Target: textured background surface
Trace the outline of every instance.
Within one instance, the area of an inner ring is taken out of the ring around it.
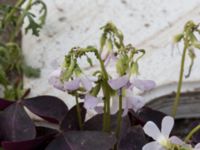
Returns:
[[[176,89],[176,82],[178,79],[179,68],[181,55],[181,46],[179,46],[179,51],[176,47],[173,51],[172,44],[172,36],[182,31],[184,23],[189,20],[200,21],[200,0],[144,0],[90,0],[73,0],[46,0],[46,4],[48,5],[48,15],[47,22],[43,29],[39,38],[32,37],[30,34],[23,37],[23,46],[27,61],[32,66],[41,68],[42,73],[40,79],[26,79],[25,83],[27,88],[28,87],[32,88],[31,96],[46,94],[55,95],[65,99],[68,104],[73,104],[73,100],[70,100],[68,95],[52,88],[48,83],[48,76],[53,70],[52,63],[56,61],[60,63],[63,61],[64,55],[72,46],[86,46],[87,44],[98,46],[98,39],[101,33],[98,29],[108,21],[113,21],[124,33],[126,44],[131,43],[137,47],[146,49],[147,53],[140,64],[140,68],[141,78],[146,79],[153,79],[157,84],[157,88],[151,92],[142,94],[146,97],[146,101],[164,94],[170,93]],[[191,77],[189,79],[185,80],[184,91],[191,90],[198,90],[199,86],[200,77],[199,75],[200,57],[197,56]],[[196,55],[200,55],[200,51],[197,51]],[[186,63],[186,67],[187,69],[190,63]]]

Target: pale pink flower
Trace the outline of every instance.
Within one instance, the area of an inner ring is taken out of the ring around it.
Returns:
[[[52,86],[53,84],[53,87],[60,90],[65,91],[64,86],[64,85],[60,79],[60,78],[62,71],[62,70],[63,69],[59,68],[57,69],[50,74],[49,78],[49,82]]]
[[[129,80],[129,76],[127,74],[116,79],[109,80],[108,83],[112,89],[117,90],[119,91],[119,95],[121,95],[121,88],[125,88],[126,92],[125,96],[123,96],[122,107],[124,110],[122,116],[125,116],[128,112],[129,109],[134,109],[132,110],[136,111],[143,107],[145,103],[143,97],[139,96],[133,96],[133,91],[132,91],[134,87],[135,87],[143,91],[151,90],[151,89],[155,87],[155,83],[153,81],[149,80],[143,80],[135,79],[132,81]],[[111,113],[113,114],[117,112],[119,108],[119,96],[114,96],[112,102]]]
[[[73,91],[79,89],[77,88],[83,87],[86,91],[90,91],[91,90],[93,86],[92,83],[94,81],[86,77],[82,76],[80,77],[78,77],[73,80],[69,81],[65,81],[64,84],[64,89],[69,91]]]

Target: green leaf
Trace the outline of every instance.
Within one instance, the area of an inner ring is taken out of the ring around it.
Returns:
[[[9,89],[5,89],[4,94],[4,98],[7,99],[12,100],[16,99],[16,93],[14,88],[7,88]]]
[[[32,19],[36,16],[30,13],[28,13],[27,18],[28,16],[29,24],[25,29],[25,33],[26,33],[30,30],[32,30],[32,34],[36,36],[39,36],[39,33],[42,26],[40,24],[36,23],[34,19]]]
[[[8,83],[8,80],[7,79],[6,74],[0,65],[0,84],[4,85],[5,87]]]
[[[40,5],[42,6],[40,10],[39,11],[40,16],[39,18],[39,22],[36,21],[36,19],[35,15],[29,12],[28,11],[26,15],[29,21],[29,23],[27,27],[25,29],[25,33],[26,33],[30,30],[32,30],[32,34],[36,36],[40,36],[39,35],[40,30],[45,23],[45,22],[47,15],[47,8],[46,4],[42,1],[41,0],[37,0],[32,4],[31,8],[32,7],[35,5]]]
[[[25,75],[26,76],[32,78],[36,78],[40,77],[40,69],[38,68],[34,68],[30,66],[26,65],[23,65],[23,71]]]
[[[40,20],[40,24],[41,26],[45,24],[46,19],[47,15],[47,8],[46,4],[42,1],[40,0],[35,1],[32,5],[32,6],[35,5],[41,5],[42,6],[40,10],[39,11],[39,12],[41,15],[39,19]]]

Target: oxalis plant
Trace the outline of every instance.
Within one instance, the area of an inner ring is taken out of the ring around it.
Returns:
[[[172,116],[176,117],[177,109],[179,104],[181,91],[183,81],[185,65],[185,61],[187,53],[191,61],[188,72],[185,76],[187,78],[190,76],[195,58],[196,58],[195,51],[196,49],[200,49],[200,43],[198,39],[199,33],[200,33],[199,24],[197,24],[192,21],[188,21],[185,25],[182,33],[179,34],[174,37],[174,43],[177,44],[181,42],[183,42],[183,51],[181,60],[181,64],[180,69],[179,78],[176,95],[175,100],[173,106],[172,112]]]
[[[16,150],[16,148],[22,150],[116,150],[200,150],[200,137],[199,126],[192,128],[184,140],[173,134],[174,119],[163,113],[144,106],[144,99],[135,92],[136,88],[143,92],[151,90],[155,87],[155,83],[150,80],[145,80],[139,79],[139,62],[145,53],[144,49],[138,49],[130,44],[124,44],[124,38],[122,32],[112,23],[110,22],[101,28],[103,33],[100,39],[100,49],[93,46],[88,46],[84,48],[78,47],[73,47],[65,57],[62,65],[50,75],[49,82],[57,89],[69,94],[73,97],[64,100],[72,101],[74,100],[75,104],[70,110],[61,99],[51,96],[44,95],[26,99],[22,98],[14,102],[9,101],[6,99],[0,99],[0,137],[1,147],[5,150]],[[87,116],[92,113],[94,116]]]
[[[132,108],[136,111],[144,105],[144,101],[142,97],[133,95],[133,89],[137,88],[142,91],[146,91],[152,89],[155,85],[154,81],[146,80],[141,80],[137,78],[139,72],[138,61],[141,59],[145,52],[143,49],[138,49],[132,46],[131,44],[125,45],[123,39],[123,35],[120,30],[115,27],[111,22],[100,28],[104,31],[100,40],[100,50],[92,46],[88,46],[85,48],[75,47],[71,49],[69,53],[65,56],[65,60],[63,66],[54,72],[50,79],[50,83],[56,88],[74,96],[76,101],[77,109],[79,115],[79,119],[80,129],[82,126],[79,109],[79,100],[84,99],[84,106],[87,110],[94,109],[98,113],[103,113],[103,131],[109,132],[111,130],[110,123],[110,115],[113,114],[118,113],[118,126],[116,130],[116,135],[118,136],[120,129],[122,119],[122,115],[123,116],[127,115],[128,109]],[[91,67],[93,66],[93,62],[88,55],[93,53],[96,58],[99,65],[95,66],[94,71],[89,72],[81,67],[82,59],[85,57]],[[116,68],[111,72],[108,71],[109,62]],[[113,74],[116,74],[116,77],[113,77]]]
[[[40,70],[36,68],[33,68],[26,63],[23,54],[20,42],[20,35],[21,29],[27,19],[27,22],[25,28],[25,33],[31,31],[34,36],[39,36],[39,32],[44,24],[47,13],[47,9],[45,3],[41,0],[17,0],[14,6],[2,3],[0,5],[0,84],[3,88],[4,92],[4,97],[11,100],[16,100],[26,96],[29,91],[23,88],[23,76],[32,77],[39,77]],[[32,13],[31,14],[31,10],[35,5],[40,6],[39,13],[39,19]]]

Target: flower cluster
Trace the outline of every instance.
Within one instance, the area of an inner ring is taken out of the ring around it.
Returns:
[[[65,58],[65,67],[57,69],[50,75],[49,82],[51,84],[56,88],[63,91],[66,91],[71,94],[79,94],[83,95],[85,100],[84,105],[86,109],[94,109],[99,112],[102,112],[103,107],[98,107],[98,104],[104,104],[103,100],[106,96],[106,92],[110,92],[109,96],[111,101],[111,114],[115,114],[119,108],[119,97],[122,96],[122,109],[124,109],[123,116],[127,115],[128,109],[132,109],[136,111],[144,106],[144,101],[142,97],[133,95],[133,89],[136,88],[142,91],[142,92],[150,90],[155,87],[155,82],[148,80],[141,80],[136,77],[138,73],[138,61],[144,53],[144,50],[138,50],[130,45],[124,46],[123,41],[123,35],[112,23],[108,23],[107,25],[103,27],[104,31],[103,35],[101,39],[101,50],[99,51],[94,48],[92,50],[87,48],[85,49],[78,48],[72,49],[68,55],[66,56],[67,60]],[[100,67],[102,70],[97,70],[97,76],[91,78],[84,74],[84,70],[81,70],[76,60],[71,59],[77,59],[81,57],[86,55],[87,52],[94,52],[96,56],[100,61]],[[116,70],[117,74],[117,78],[113,79],[112,74],[108,74],[107,67],[111,61]],[[100,85],[104,92],[102,96],[97,96],[100,91]],[[142,55],[135,59],[133,58],[141,51]],[[105,92],[104,86],[107,86],[108,91]],[[117,50],[118,51],[114,50],[114,45]],[[66,74],[71,74],[69,75],[66,78]],[[118,39],[118,42],[115,40]],[[73,68],[70,67],[73,66]]]

